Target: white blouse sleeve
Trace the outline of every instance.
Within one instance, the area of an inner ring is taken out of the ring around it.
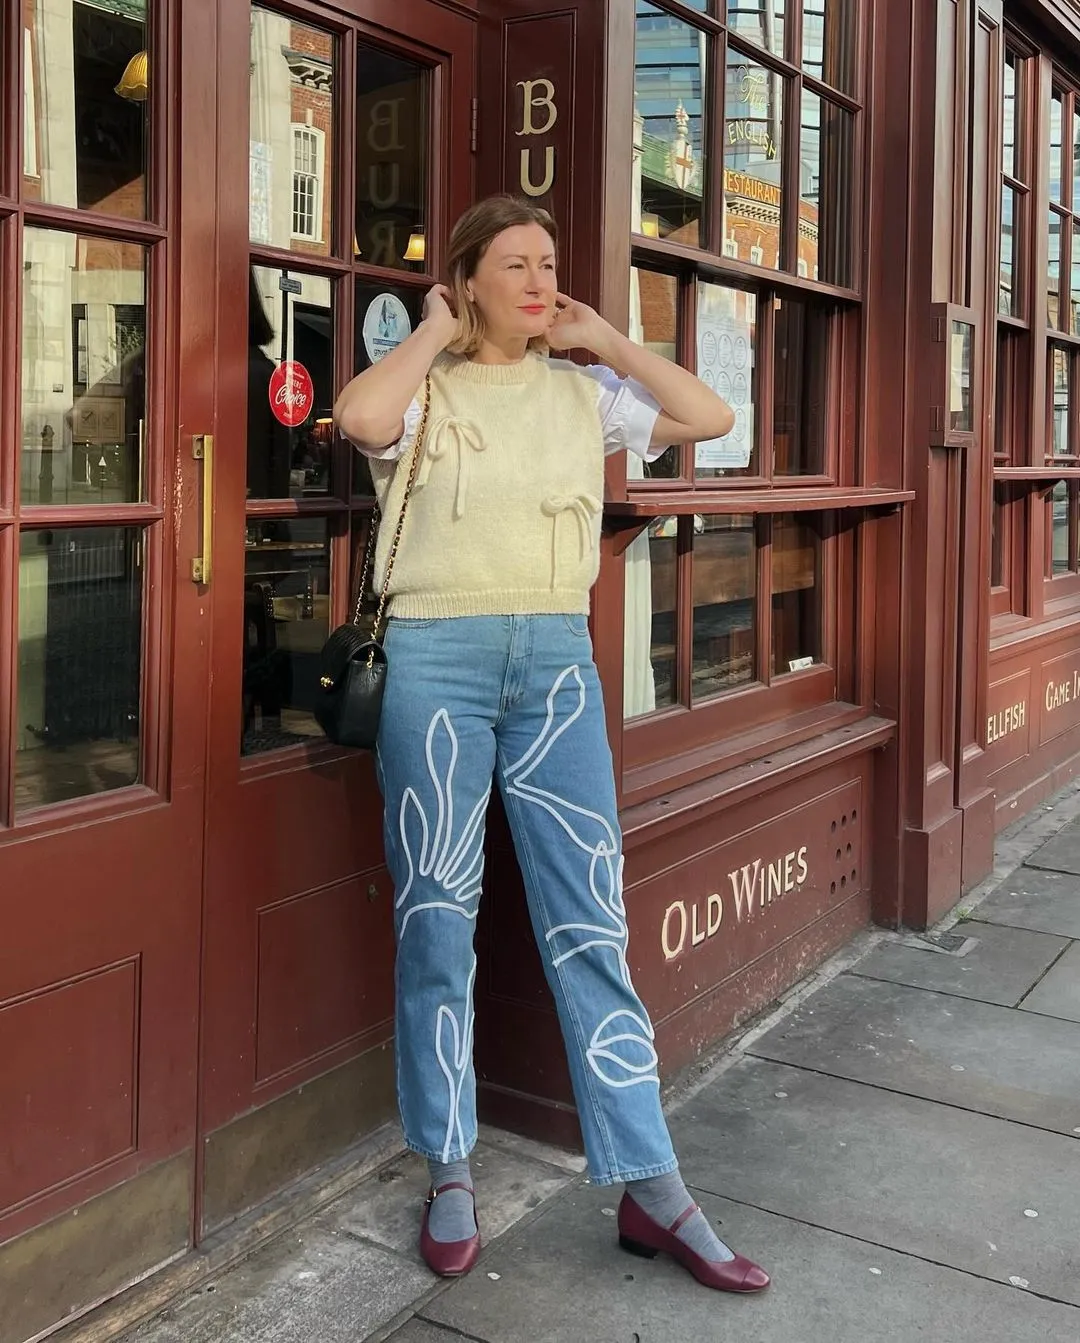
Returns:
[[[413,444],[422,413],[422,406],[418,399],[414,399],[407,408],[404,417],[404,430],[402,436],[394,442],[382,448],[374,449],[360,446],[359,450],[368,458],[390,462],[398,460]]]
[[[647,462],[654,461],[666,450],[666,446],[651,448],[650,440],[662,406],[643,385],[631,378],[623,379],[614,370],[602,365],[586,366],[582,371],[599,385],[599,410],[604,438],[605,456],[625,450]]]

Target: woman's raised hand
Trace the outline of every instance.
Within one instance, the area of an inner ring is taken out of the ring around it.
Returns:
[[[609,336],[613,334],[613,328],[588,305],[573,299],[567,295],[559,293],[556,297],[556,310],[547,334],[548,343],[554,350],[561,351],[573,348],[585,349],[602,357]]]
[[[455,338],[458,333],[459,324],[450,304],[450,291],[445,285],[437,284],[428,291],[424,300],[422,312],[423,323],[438,336],[440,349],[445,349]]]

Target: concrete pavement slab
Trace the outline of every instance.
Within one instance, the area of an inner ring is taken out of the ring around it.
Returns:
[[[1080,1023],[1080,943],[1073,943],[1059,960],[1020,1005],[1023,1010]],[[1080,1063],[1075,1063],[1076,1069],[1080,1074]]]
[[[315,1343],[359,1343],[376,1329],[390,1321],[432,1286],[432,1275],[397,1256],[334,1230],[320,1218],[274,1241],[209,1284],[205,1284],[126,1337],[126,1343]]]
[[[987,923],[1031,930],[1080,940],[1080,880],[1076,876],[1021,867],[976,908],[974,918]]]
[[[1030,867],[1080,875],[1080,823],[1072,821],[1024,860],[1025,864]]]
[[[672,1115],[671,1126],[685,1179],[694,1187],[1006,1283],[1014,1276],[1029,1281],[1034,1292],[1080,1305],[1080,1142],[1069,1137],[774,1063],[746,1057]],[[987,1245],[999,1247],[988,1263]]]
[[[747,1047],[753,1055],[1068,1134],[1080,1127],[1080,1023],[1042,1019],[1004,1007],[844,974],[805,1001],[785,1020]]]
[[[468,1343],[469,1337],[456,1330],[452,1331],[433,1324],[418,1317],[415,1317],[400,1329],[387,1336],[386,1343]]]
[[[741,1297],[707,1291],[665,1256],[648,1262],[619,1252],[610,1212],[616,1196],[609,1190],[581,1186],[558,1200],[528,1227],[511,1233],[474,1272],[424,1307],[424,1317],[487,1343],[668,1343],[680,1339],[703,1343],[801,1343],[821,1337],[832,1343],[910,1343],[928,1338],[968,1343],[1074,1343],[1080,1334],[1080,1309],[1039,1299],[1023,1291],[707,1195],[701,1206],[743,1252],[759,1257],[774,1275],[774,1284],[763,1296]],[[442,1343],[442,1337],[403,1333],[394,1337],[401,1343]],[[987,1261],[999,1253],[982,1246]]]
[[[1009,927],[998,928],[992,920],[985,923],[961,922],[952,931],[960,935],[978,939],[978,944],[961,957],[896,942],[883,943],[856,965],[853,972],[858,975],[1010,1006],[1017,1004],[1067,946],[1067,939]]]
[[[418,1242],[421,1207],[430,1187],[426,1162],[415,1154],[408,1153],[382,1170],[375,1181],[367,1182],[333,1204],[325,1213],[336,1228],[360,1236],[407,1256],[420,1265]],[[479,1142],[474,1152],[471,1164],[476,1187],[481,1229],[485,1244],[501,1233],[577,1177],[572,1173],[511,1152],[489,1142]]]

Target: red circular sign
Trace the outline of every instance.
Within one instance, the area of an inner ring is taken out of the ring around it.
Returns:
[[[284,361],[276,368],[269,382],[269,399],[273,415],[286,427],[296,427],[304,423],[312,411],[314,402],[314,391],[311,377],[303,365],[294,361]]]

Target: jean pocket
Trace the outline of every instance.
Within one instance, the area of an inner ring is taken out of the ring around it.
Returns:
[[[564,614],[563,618],[569,632],[574,635],[583,638],[589,636],[588,619],[586,616],[578,614]]]
[[[391,616],[388,623],[388,629],[415,630],[426,629],[436,624],[436,618],[412,618]]]

